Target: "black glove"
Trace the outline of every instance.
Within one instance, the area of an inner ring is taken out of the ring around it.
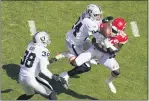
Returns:
[[[53,73],[52,79],[63,84],[66,84],[66,80],[62,77],[58,76],[60,75],[54,74]]]
[[[92,38],[92,44],[95,44],[96,43],[96,39],[94,38]]]
[[[108,23],[109,21],[115,19],[111,16],[109,16],[105,18],[101,21],[104,23]]]
[[[50,65],[51,64],[57,61],[57,59],[55,58],[53,58],[49,60]]]

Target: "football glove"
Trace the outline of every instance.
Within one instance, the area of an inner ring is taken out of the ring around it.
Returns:
[[[51,64],[55,62],[60,59],[65,58],[65,57],[64,53],[60,53],[62,54],[58,53],[55,57],[49,60],[50,65]]]
[[[108,23],[109,21],[115,19],[111,16],[109,16],[105,18],[101,21],[104,23]]]
[[[60,83],[65,84],[66,84],[66,80],[62,77],[61,77],[57,74],[53,74],[52,79]]]
[[[53,58],[49,60],[50,65],[51,64],[57,61],[57,59],[55,58]]]

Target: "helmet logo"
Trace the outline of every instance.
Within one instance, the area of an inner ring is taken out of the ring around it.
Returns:
[[[42,36],[40,39],[41,41],[45,41],[45,36]]]
[[[92,13],[92,10],[90,9],[89,8],[88,13]]]

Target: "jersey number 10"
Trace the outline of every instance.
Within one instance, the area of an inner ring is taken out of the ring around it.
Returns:
[[[36,55],[35,53],[28,53],[30,52],[26,50],[25,53],[24,57],[25,58],[21,59],[21,65],[25,65],[27,68],[31,68],[34,62]]]

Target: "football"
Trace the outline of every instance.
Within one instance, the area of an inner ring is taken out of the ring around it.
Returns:
[[[100,29],[101,35],[102,33],[105,37],[109,37],[111,34],[112,29],[111,28],[110,23],[103,23],[100,25]]]

